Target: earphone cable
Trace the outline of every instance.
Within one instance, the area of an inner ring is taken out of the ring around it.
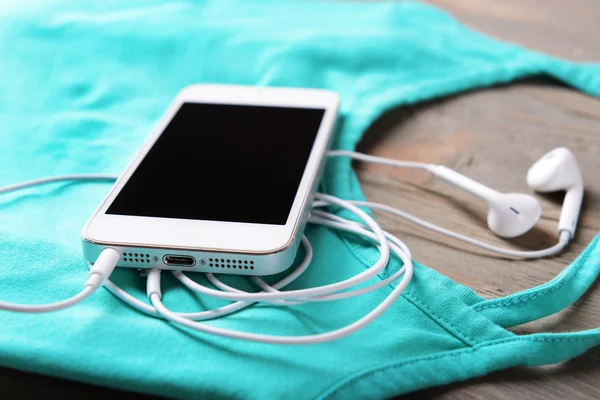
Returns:
[[[300,276],[308,267],[312,257],[312,249],[307,239],[303,237],[302,242],[305,249],[305,258],[299,265],[277,283],[269,285],[259,277],[251,277],[251,281],[257,286],[258,292],[245,292],[224,283],[214,274],[206,274],[207,278],[218,290],[201,285],[179,271],[173,273],[185,286],[200,293],[233,302],[217,309],[182,313],[172,311],[163,303],[160,281],[160,270],[152,269],[147,277],[147,296],[150,304],[136,298],[119,287],[108,279],[120,259],[120,253],[111,248],[106,248],[95,263],[90,265],[90,274],[83,291],[69,299],[46,305],[24,305],[0,302],[0,309],[24,312],[41,312],[54,311],[72,306],[87,298],[102,284],[113,294],[131,306],[147,314],[174,322],[196,330],[228,337],[269,343],[290,344],[303,344],[316,343],[336,339],[356,331],[370,323],[390,307],[410,282],[413,272],[410,249],[399,239],[383,229],[360,207],[387,212],[420,226],[489,251],[510,257],[525,258],[538,258],[556,254],[564,248],[570,239],[569,231],[561,231],[558,244],[544,250],[524,251],[506,249],[479,241],[428,222],[385,204],[365,201],[343,200],[327,194],[317,194],[309,222],[345,232],[362,236],[375,243],[380,255],[379,259],[366,270],[343,281],[305,289],[282,290]],[[379,305],[353,323],[329,332],[304,336],[276,336],[229,330],[196,322],[222,317],[259,302],[288,306],[317,301],[333,301],[358,296],[378,289],[399,280],[399,282]],[[329,153],[329,157],[348,157],[362,161],[402,168],[422,169],[435,174],[435,164],[395,160],[348,151],[337,150]],[[49,183],[72,180],[99,181],[111,181],[117,179],[115,175],[97,174],[60,176],[38,179],[0,188],[0,194]],[[356,288],[380,274],[389,262],[390,254],[394,254],[403,263],[399,268],[373,283]],[[362,222],[348,220],[320,209],[327,204],[340,207],[356,215]]]

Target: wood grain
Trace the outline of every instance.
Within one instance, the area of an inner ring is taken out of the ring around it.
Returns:
[[[600,35],[600,5],[597,0],[469,0],[424,0],[450,12],[467,25],[494,37],[564,58],[580,61],[600,61],[600,47],[597,42]]]

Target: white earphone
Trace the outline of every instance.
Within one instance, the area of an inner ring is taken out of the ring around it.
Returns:
[[[174,272],[175,277],[190,289],[208,295],[234,302],[215,310],[208,310],[195,313],[180,313],[171,311],[163,304],[159,269],[151,269],[147,281],[147,294],[150,304],[141,301],[126,292],[108,279],[119,260],[120,252],[110,248],[105,249],[91,269],[88,280],[82,292],[71,298],[57,303],[42,305],[24,305],[0,302],[0,309],[24,312],[48,312],[70,307],[85,299],[102,284],[113,294],[131,306],[154,317],[159,317],[207,333],[239,339],[278,344],[312,344],[337,339],[356,331],[370,323],[385,311],[409,284],[413,272],[412,257],[409,249],[400,239],[381,229],[375,220],[357,207],[365,207],[385,211],[431,230],[505,256],[521,258],[539,258],[559,253],[574,235],[583,197],[583,180],[580,169],[572,153],[567,148],[557,148],[548,153],[534,164],[527,173],[527,181],[530,187],[539,192],[566,191],[558,227],[559,239],[557,244],[547,249],[532,251],[521,251],[502,248],[482,242],[424,221],[407,213],[384,204],[362,201],[342,200],[329,195],[318,194],[313,209],[330,204],[347,209],[362,219],[364,224],[342,218],[337,215],[315,209],[308,222],[361,235],[376,243],[380,254],[379,260],[362,273],[343,281],[319,287],[282,292],[278,290],[294,281],[309,265],[312,254],[310,243],[304,238],[302,242],[306,250],[304,261],[286,277],[271,286],[258,277],[250,279],[261,291],[253,293],[245,292],[227,285],[212,274],[204,274],[219,291],[205,287],[192,280],[182,272]],[[308,302],[337,300],[361,295],[387,285],[399,279],[399,283],[382,302],[366,315],[348,326],[325,333],[301,336],[279,336],[256,334],[219,328],[197,321],[222,317],[247,307],[257,301],[281,305],[293,305]],[[507,237],[519,236],[530,230],[540,218],[541,210],[539,202],[530,195],[515,193],[501,193],[446,167],[424,163],[394,160],[347,151],[330,151],[329,157],[348,157],[358,160],[402,168],[424,169],[486,202],[489,207],[487,222],[490,229],[498,236]],[[42,184],[64,180],[98,180],[117,179],[110,175],[70,175],[36,180],[0,188],[0,194]],[[403,261],[403,266],[388,277],[375,283],[350,290],[354,286],[363,284],[383,270],[387,265],[391,252]]]
[[[489,208],[487,220],[489,229],[499,237],[512,238],[522,235],[530,230],[537,222],[541,215],[541,207],[539,201],[530,195],[519,193],[502,193],[488,187],[445,166],[415,162],[400,161],[371,156],[349,151],[332,151],[329,156],[346,156],[362,161],[388,165],[394,167],[423,169],[486,202]],[[583,197],[583,178],[577,162],[573,154],[567,148],[561,147],[549,152],[532,165],[527,174],[527,182],[531,189],[540,192],[549,192],[565,190],[566,194],[559,223],[558,232],[567,231],[571,238],[574,234]]]
[[[432,171],[436,176],[462,189],[486,202],[489,208],[487,218],[488,226],[492,232],[501,237],[511,238],[522,235],[531,229],[537,222],[541,214],[541,207],[537,199],[527,194],[515,193],[502,193],[492,189],[453,170],[443,166],[436,166]]]
[[[558,226],[559,233],[564,231],[569,233],[571,239],[574,235],[582,203],[584,191],[583,178],[578,164],[572,152],[566,148],[560,147],[549,152],[535,163],[529,170],[527,176],[527,181],[529,186],[536,191],[541,192],[545,192],[566,191]]]

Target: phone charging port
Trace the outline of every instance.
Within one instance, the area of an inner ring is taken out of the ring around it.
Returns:
[[[165,255],[163,258],[164,265],[165,264],[169,266],[178,266],[191,267],[195,264],[195,260],[194,257],[181,255]]]

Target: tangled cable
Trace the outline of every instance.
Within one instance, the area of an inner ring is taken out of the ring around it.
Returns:
[[[364,224],[342,218],[334,214],[317,209],[314,210],[308,222],[359,235],[375,243],[380,253],[380,257],[370,268],[344,281],[306,289],[280,291],[300,276],[308,267],[312,258],[312,248],[307,238],[303,236],[302,241],[305,251],[304,259],[290,274],[273,285],[269,285],[259,277],[249,278],[262,291],[253,293],[245,292],[225,284],[216,275],[205,273],[207,278],[219,291],[199,284],[180,271],[174,271],[173,275],[184,285],[195,292],[216,298],[234,302],[221,308],[194,313],[183,313],[171,311],[162,301],[162,294],[160,282],[161,271],[157,269],[150,270],[147,280],[147,294],[152,306],[139,300],[123,290],[108,279],[105,283],[105,287],[124,302],[149,315],[160,317],[198,331],[233,338],[269,343],[284,344],[311,344],[337,339],[357,331],[372,322],[390,307],[408,285],[412,277],[413,269],[410,252],[404,243],[392,235],[382,230],[375,220],[364,211],[348,202],[326,194],[317,194],[313,207],[317,208],[333,205],[346,209],[361,219]],[[343,299],[358,296],[380,288],[399,279],[400,281],[380,304],[367,314],[350,325],[325,333],[302,336],[285,336],[265,335],[231,330],[200,323],[199,321],[222,317],[259,302],[270,303],[285,306],[296,305],[308,302],[329,301]],[[357,289],[352,288],[377,276],[388,264],[391,250],[402,262],[403,266],[388,277],[373,284]]]
[[[201,285],[180,271],[172,272],[176,279],[192,291],[215,298],[230,301],[228,305],[214,309],[195,312],[180,312],[169,309],[162,301],[161,270],[150,269],[146,282],[148,303],[140,300],[116,285],[109,277],[120,259],[120,252],[110,248],[104,250],[94,265],[89,263],[90,274],[82,292],[72,298],[51,304],[41,305],[28,305],[0,302],[0,309],[22,312],[39,312],[54,311],[72,306],[85,299],[102,284],[113,294],[127,304],[146,314],[173,322],[198,331],[231,338],[278,344],[310,344],[334,340],[355,332],[373,321],[388,309],[407,287],[413,275],[412,256],[407,246],[395,236],[383,230],[375,220],[359,207],[365,207],[391,213],[423,227],[502,255],[523,258],[537,258],[558,253],[567,243],[569,238],[561,233],[559,243],[551,248],[537,251],[518,251],[502,248],[478,241],[427,222],[402,211],[386,205],[372,202],[343,200],[327,194],[318,193],[315,197],[309,223],[361,236],[372,242],[379,252],[379,259],[371,266],[355,276],[342,281],[305,289],[282,290],[300,276],[309,266],[312,259],[312,248],[307,238],[303,235],[304,258],[300,264],[272,286],[257,276],[247,278],[257,287],[258,292],[246,292],[226,284],[212,273],[205,273],[206,278],[216,289]],[[382,302],[365,315],[347,326],[324,333],[301,336],[281,336],[261,334],[226,329],[200,322],[226,316],[259,302],[285,306],[293,306],[305,303],[331,301],[355,297],[378,289],[399,280]],[[41,179],[0,188],[0,194],[38,185],[69,180],[100,181],[112,181],[118,177],[111,175],[68,175]],[[345,157],[397,167],[423,169],[434,173],[434,166],[430,164],[393,160],[345,151],[329,152],[331,157]],[[381,274],[388,264],[392,253],[403,263],[399,269],[367,286],[361,285]],[[341,208],[355,215],[362,223],[341,217],[322,209],[329,206]]]

